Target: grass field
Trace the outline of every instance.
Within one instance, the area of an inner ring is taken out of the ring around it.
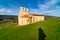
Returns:
[[[38,32],[39,32],[38,29],[41,28],[42,28],[47,37],[46,36],[46,40],[60,40],[60,19],[56,19],[54,20],[48,20],[41,22],[39,22],[27,25],[23,26],[17,26],[17,24],[0,24],[0,40],[38,40],[38,35],[39,37]]]

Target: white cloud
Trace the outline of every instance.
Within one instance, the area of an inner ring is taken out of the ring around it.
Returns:
[[[0,15],[7,14],[13,13],[12,12],[12,10],[4,8],[1,8],[0,11]]]
[[[45,5],[42,4],[38,5],[39,9],[43,10],[49,8]]]
[[[6,12],[11,13],[13,11],[9,10],[6,10]]]
[[[19,9],[14,9],[10,8],[12,9],[1,8],[0,11],[0,15],[17,15],[19,11],[17,10]]]
[[[59,1],[56,0],[51,0],[47,2],[44,3],[46,4],[42,4],[38,3],[38,7],[42,10],[46,10],[53,6]],[[56,7],[57,6],[55,6],[55,7]]]
[[[48,5],[53,5],[58,1],[56,0],[52,0],[46,3]]]
[[[45,13],[49,13],[53,12],[51,9],[50,11],[46,11]]]
[[[2,8],[1,7],[0,12],[13,12],[9,9]]]
[[[5,11],[5,9],[3,7],[1,10],[0,8],[0,12]]]
[[[36,9],[30,8],[29,11],[31,13],[40,13],[40,9]]]
[[[51,12],[52,11],[51,7],[53,7],[54,11],[56,8],[60,8],[60,7],[55,4],[60,1],[58,0],[51,0],[47,2],[45,0],[45,4],[40,4],[38,1],[38,4],[37,4],[39,8],[40,9],[34,9],[32,8],[30,9],[32,13],[33,12],[36,13],[34,12],[38,13],[39,11],[39,13],[43,12],[41,13],[48,11],[46,12]],[[50,11],[49,9],[50,7]]]
[[[51,0],[47,2],[44,3],[46,4],[41,4],[39,3],[37,4],[39,8],[40,9],[36,9],[30,8],[30,12],[33,13],[42,14],[55,16],[60,16],[60,6],[56,5],[56,2],[57,4],[60,0]],[[49,10],[49,8],[50,8],[50,9]]]

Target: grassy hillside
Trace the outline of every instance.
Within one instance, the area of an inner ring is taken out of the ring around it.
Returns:
[[[60,40],[60,19],[56,19],[54,20],[48,20],[41,22],[39,22],[27,25],[23,26],[17,26],[17,24],[1,24],[0,27],[0,40],[38,40],[38,38],[39,34],[38,36],[39,30],[37,29],[42,28],[47,37],[46,36],[46,40]]]

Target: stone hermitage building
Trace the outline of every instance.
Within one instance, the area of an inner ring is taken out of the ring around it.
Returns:
[[[28,8],[20,7],[20,12],[18,16],[18,25],[25,25],[33,23],[40,21],[44,21],[44,15],[37,14],[33,14],[28,12]]]

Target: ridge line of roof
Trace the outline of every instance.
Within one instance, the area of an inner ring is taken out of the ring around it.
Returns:
[[[30,13],[28,14],[40,16],[45,16],[42,14],[36,14]]]

